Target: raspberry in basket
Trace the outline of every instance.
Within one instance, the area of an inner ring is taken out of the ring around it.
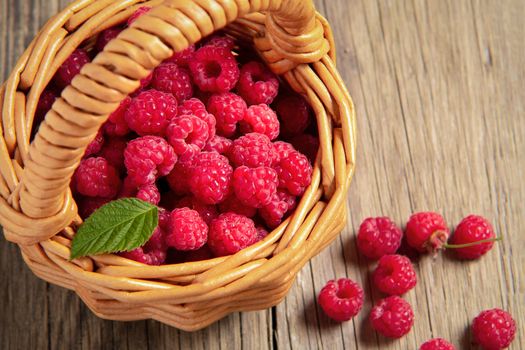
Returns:
[[[174,63],[181,67],[187,67],[190,61],[193,57],[193,55],[195,51],[195,45],[190,45],[189,47],[179,52],[175,52],[172,57],[168,58],[165,62],[172,63]]]
[[[181,161],[189,160],[198,153],[199,153],[206,144],[208,139],[208,126],[204,121],[193,115],[182,115],[174,118],[168,124],[166,131],[166,137]]]
[[[277,154],[271,141],[266,135],[257,133],[249,133],[235,140],[231,149],[228,155],[231,162],[237,167],[244,165],[253,168],[260,166],[267,166],[271,167],[276,162]]]
[[[208,240],[208,244],[213,253],[217,256],[221,256],[234,254],[256,242],[257,238],[257,231],[252,220],[244,216],[233,213],[224,213],[211,222]]]
[[[323,288],[319,294],[318,299],[319,304],[327,316],[339,322],[343,322],[349,320],[358,314],[362,307],[364,299],[364,293],[361,287],[353,281],[347,278],[339,278],[341,279],[329,281]]]
[[[122,188],[120,192],[119,197],[135,197],[142,200],[150,203],[154,205],[159,205],[161,195],[157,187],[154,183],[142,185],[138,187],[133,184],[129,177],[124,180]]]
[[[212,46],[226,48],[229,50],[233,49],[235,45],[235,41],[230,37],[223,35],[218,35],[213,35],[207,39],[205,39],[202,46]]]
[[[257,209],[253,207],[247,206],[241,203],[238,198],[234,194],[230,194],[225,200],[218,205],[219,209],[221,213],[230,212],[245,216],[249,218],[253,218],[257,213]]]
[[[96,40],[95,46],[95,50],[99,52],[103,51],[104,48],[110,41],[118,36],[122,30],[122,28],[118,27],[111,27],[99,33]]]
[[[281,141],[277,141],[273,143],[275,152],[277,156],[276,160],[276,164],[277,164],[281,161],[279,160],[286,158],[292,152],[296,151],[293,145],[287,142]]]
[[[290,137],[303,134],[304,132],[310,124],[311,120],[311,111],[310,107],[306,101],[302,96],[294,94],[281,98],[277,101],[275,109],[281,124],[281,132],[283,136]]]
[[[165,234],[159,226],[154,232],[151,237],[145,245],[128,252],[121,252],[119,255],[125,258],[139,262],[149,265],[160,265],[164,263],[166,259],[167,246],[164,242],[165,238],[164,239]]]
[[[120,104],[118,108],[114,112],[109,115],[108,119],[104,125],[104,129],[105,133],[109,136],[123,136],[129,133],[129,128],[125,118],[125,114],[132,100],[130,97],[126,97]]]
[[[272,140],[276,139],[279,135],[279,122],[275,113],[267,104],[260,104],[258,105],[253,105],[248,108],[241,123],[240,122],[241,132],[244,134],[255,132],[264,134]]]
[[[270,203],[271,200],[277,190],[278,180],[277,173],[273,168],[263,166],[255,168],[249,168],[245,166],[240,166],[234,170],[232,184],[236,196],[242,204],[256,208],[260,208]]]
[[[185,115],[194,115],[204,121],[208,126],[208,133],[209,139],[213,138],[216,133],[216,121],[215,116],[207,111],[205,106],[202,101],[196,98],[192,98],[185,101],[180,105],[178,106],[177,113],[178,116]]]
[[[125,119],[130,129],[136,132],[139,136],[152,135],[163,136],[169,121],[177,115],[177,101],[173,95],[152,89],[142,92],[132,100],[125,113]]]
[[[138,18],[151,10],[151,7],[145,6],[141,6],[128,18],[127,22],[128,26],[138,19]]]
[[[53,104],[59,95],[52,89],[46,88],[42,93],[37,104],[35,115],[33,123],[33,132],[35,132],[47,113],[52,107]]]
[[[194,262],[206,260],[214,258],[213,254],[210,249],[207,245],[203,246],[197,250],[187,251],[184,255],[184,261],[187,262]]]
[[[224,200],[230,192],[233,170],[226,157],[215,152],[202,152],[194,157],[192,161],[189,179],[190,190],[197,199],[206,204],[216,204]]]
[[[179,200],[176,204],[176,208],[182,208],[186,207],[197,211],[202,218],[206,223],[206,224],[210,224],[212,220],[216,218],[218,214],[216,206],[204,204],[198,201],[195,197],[191,196],[186,196]]]
[[[271,104],[274,99],[277,95],[279,88],[279,82],[276,76],[263,64],[256,61],[252,61],[242,66],[239,79],[237,86],[237,90],[240,96],[244,98],[248,105],[265,104]]]
[[[235,133],[237,127],[237,123],[243,119],[247,109],[247,106],[244,100],[239,96],[233,93],[224,93],[212,95],[208,101],[207,105],[209,112],[215,116],[217,124],[217,133],[222,136],[229,137]]]
[[[193,94],[193,88],[189,72],[184,68],[182,68],[173,63],[163,63],[154,70],[151,86],[157,90],[173,94],[179,103],[190,98]]]
[[[379,301],[371,310],[370,318],[373,328],[379,333],[386,337],[393,338],[400,338],[408,333],[412,327],[414,322],[414,314],[412,308],[408,302],[397,296],[391,296]]]
[[[105,159],[101,157],[83,159],[75,172],[72,181],[77,192],[86,196],[93,197],[114,198],[120,189],[121,181],[115,168]]]
[[[286,215],[294,209],[296,205],[296,198],[285,191],[281,190],[277,190],[269,203],[259,209],[259,214],[269,228],[276,228],[282,222]]]
[[[239,77],[239,70],[235,58],[231,52],[226,48],[211,46],[204,46],[196,51],[192,59],[189,63],[189,67],[194,81],[201,91],[220,93],[230,91],[236,84]]]
[[[105,142],[100,152],[99,151],[99,156],[105,158],[110,164],[114,166],[119,173],[123,173],[126,169],[124,163],[124,151],[127,145],[127,139],[122,137],[109,137]]]
[[[312,167],[309,161],[305,156],[298,152],[294,151],[289,153],[288,157],[281,160],[276,168],[279,178],[279,187],[287,190],[291,194],[295,196],[299,196],[303,194],[306,188],[311,183]]]
[[[208,227],[197,211],[187,208],[179,208],[173,210],[170,215],[168,226],[166,233],[166,241],[169,246],[178,250],[184,251],[191,250],[196,250],[202,247],[206,242],[208,238]]]
[[[94,212],[99,208],[107,203],[112,200],[108,198],[96,197],[90,197],[79,195],[75,195],[75,199],[78,206],[78,212],[81,218],[85,220]]]
[[[156,136],[143,136],[129,142],[124,152],[124,162],[131,182],[138,187],[142,185],[154,183],[158,177],[165,176],[171,172],[177,160],[177,157],[173,149],[163,138]]]
[[[297,150],[308,158],[313,165],[319,149],[319,141],[317,137],[307,134],[302,134],[294,137],[290,139],[290,142],[294,147]]]
[[[229,153],[233,145],[233,141],[227,138],[217,135],[216,135],[212,138],[211,138],[203,149],[204,151],[209,152],[214,151],[220,154],[224,155]]]
[[[170,187],[174,194],[181,196],[187,195],[191,193],[189,186],[189,179],[191,175],[192,165],[190,161],[183,162],[179,160],[175,165],[172,171],[168,174],[166,178]]]
[[[66,60],[58,69],[54,77],[54,81],[60,88],[64,88],[70,84],[74,77],[79,73],[81,69],[85,64],[90,62],[89,56],[86,50],[79,48],[77,48]]]
[[[99,130],[94,138],[87,147],[85,152],[84,157],[88,157],[97,154],[101,150],[103,146],[105,141],[104,136],[102,132],[102,130]]]

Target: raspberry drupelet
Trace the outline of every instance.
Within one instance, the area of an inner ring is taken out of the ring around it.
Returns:
[[[389,295],[402,295],[414,288],[417,282],[417,278],[416,273],[411,262],[407,257],[400,255],[386,255],[381,257],[373,274],[374,285],[382,292]]]
[[[87,51],[81,48],[77,48],[66,60],[58,69],[54,77],[54,81],[58,87],[63,88],[71,84],[73,79],[80,71],[82,67],[86,64],[90,62],[90,59]]]
[[[408,333],[411,329],[414,323],[414,314],[412,308],[408,302],[397,296],[391,296],[381,300],[372,308],[370,316],[372,327],[383,336],[391,338],[400,338]]]
[[[208,227],[203,219],[196,210],[185,208],[177,208],[172,211],[170,215],[168,226],[166,233],[166,241],[169,246],[178,250],[184,251],[191,250],[196,250],[202,247],[206,242],[208,238]]]
[[[245,166],[241,166],[235,169],[232,182],[234,191],[236,196],[242,204],[256,208],[260,208],[268,204],[269,204],[277,190],[278,180],[276,171],[272,168],[263,166],[255,168],[249,168]]]
[[[204,46],[197,50],[194,54],[192,59],[189,63],[189,67],[194,81],[201,91],[220,93],[230,91],[237,83],[239,76],[239,69],[235,58],[229,49],[221,47],[211,46]]]
[[[215,152],[203,152],[193,157],[192,162],[189,180],[190,190],[197,199],[206,204],[216,204],[221,202],[229,195],[233,170],[226,157]]]
[[[348,321],[358,314],[363,305],[364,297],[364,293],[361,287],[353,281],[347,278],[339,278],[341,279],[329,281],[323,288],[319,294],[318,299],[319,304],[327,316],[338,322]]]
[[[163,92],[151,89],[142,92],[132,100],[125,113],[125,119],[130,129],[142,136],[150,135],[163,136],[169,121],[177,115],[177,101],[173,95],[168,93]]]
[[[208,111],[214,115],[216,119],[216,126],[218,134],[225,137],[231,137],[235,132],[237,128],[237,123],[243,119],[247,109],[247,106],[244,100],[239,96],[233,93],[227,93],[215,94],[210,97],[207,104]]]
[[[440,250],[447,241],[449,236],[449,230],[444,219],[440,214],[432,212],[420,212],[412,215],[407,223],[405,231],[406,238],[408,245],[420,252],[420,253],[427,252],[435,253]]]
[[[309,161],[305,156],[298,152],[294,151],[289,153],[288,157],[281,160],[276,168],[279,179],[279,187],[287,190],[291,194],[295,196],[301,196],[311,181],[312,171],[312,167]]]
[[[166,137],[181,161],[189,160],[203,149],[207,142],[208,138],[208,126],[204,121],[193,115],[183,115],[173,118],[168,125],[166,131]]]
[[[212,251],[217,256],[222,256],[234,254],[256,242],[257,238],[257,231],[254,222],[250,219],[244,216],[233,213],[224,213],[212,221],[209,232],[208,245]]]
[[[453,344],[442,338],[436,338],[429,340],[422,344],[419,350],[456,350],[456,349]]]
[[[189,98],[193,95],[193,88],[189,72],[184,68],[179,67],[177,64],[171,63],[163,63],[154,69],[151,85],[154,89],[173,94],[179,103],[180,103]]]
[[[357,245],[361,253],[368,258],[373,259],[378,259],[383,256],[389,254],[394,254],[399,248],[401,244],[403,233],[400,228],[387,217],[377,217],[375,218],[367,218],[360,225],[357,237]]]
[[[279,122],[275,113],[268,105],[264,104],[250,106],[246,111],[243,119],[240,123],[240,128],[242,133],[245,134],[253,132],[264,134],[272,140],[276,139],[279,135],[279,131],[280,127]]]
[[[72,181],[73,187],[79,193],[86,196],[93,197],[114,198],[120,189],[121,181],[115,168],[105,159],[101,157],[95,157],[93,158],[88,158],[81,161],[73,176]]]
[[[510,346],[516,334],[516,323],[510,314],[503,310],[496,308],[488,310],[486,310],[480,313],[474,320],[472,324],[472,331],[475,343],[481,346],[485,350],[495,350],[504,349]]]
[[[259,214],[264,221],[268,227],[272,229],[277,227],[294,208],[295,210],[296,202],[296,198],[285,191],[281,190],[277,190],[277,191],[271,199],[269,203],[259,209]]]
[[[275,162],[277,158],[277,154],[271,141],[266,135],[257,133],[249,133],[233,141],[233,145],[228,155],[230,160],[234,166],[238,167],[243,165],[252,168],[260,166],[266,166],[271,167]]]
[[[240,96],[242,96],[248,105],[261,104],[271,104],[277,95],[279,88],[279,82],[276,76],[262,63],[255,61],[251,61],[241,67],[239,80],[237,86],[237,90]]]

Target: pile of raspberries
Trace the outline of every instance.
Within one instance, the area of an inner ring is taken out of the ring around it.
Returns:
[[[250,49],[242,47],[227,35],[215,35],[172,55],[140,83],[140,87],[122,102],[116,111],[111,114],[89,146],[72,179],[71,188],[79,207],[79,216],[86,218],[102,205],[118,198],[135,197],[159,206],[159,225],[151,238],[145,245],[130,252],[120,253],[124,257],[152,265],[200,260],[233,254],[261,240],[290,214],[311,182],[313,162],[319,146],[311,109],[303,97],[295,93],[265,66]],[[38,125],[59,94],[88,61],[127,26],[122,25],[105,30],[98,35],[93,50],[77,49],[58,70],[51,84],[42,95],[36,115]],[[128,21],[128,25],[150,9],[142,6]]]

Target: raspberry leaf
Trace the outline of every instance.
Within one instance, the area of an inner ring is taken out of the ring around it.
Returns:
[[[79,258],[84,256],[119,252],[132,250],[145,244],[153,233],[158,224],[158,208],[150,203],[134,198],[123,198],[109,203],[103,206],[96,211],[81,225],[72,241],[71,252],[71,259]]]

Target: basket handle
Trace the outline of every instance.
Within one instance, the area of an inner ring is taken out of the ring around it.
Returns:
[[[322,23],[317,19],[312,0],[193,0],[165,0],[162,4],[143,15],[104,48],[91,63],[85,65],[49,111],[30,147],[21,180],[11,197],[13,213],[4,225],[4,232],[7,239],[23,245],[31,245],[50,238],[72,222],[77,216],[76,205],[69,189],[70,180],[86,148],[101,126],[124,98],[138,88],[140,81],[165,59],[239,18],[255,12],[266,12],[264,33],[255,40],[255,45],[275,73],[282,74],[300,64],[318,62],[329,50],[329,43],[324,37]]]

